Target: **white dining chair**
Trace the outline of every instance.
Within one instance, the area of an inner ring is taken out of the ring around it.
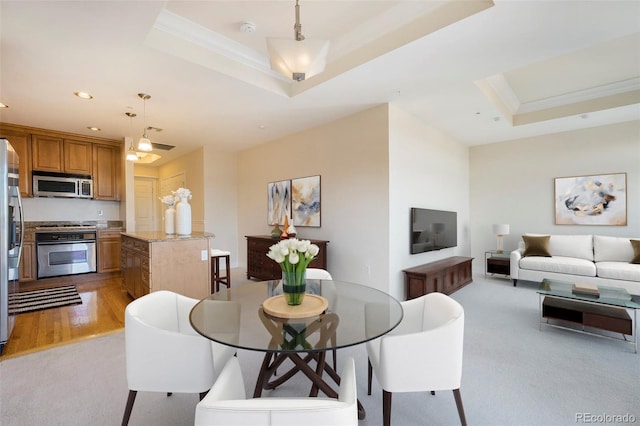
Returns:
[[[156,291],[141,297],[128,304],[125,310],[125,343],[127,380],[129,393],[123,418],[122,425],[128,424],[136,396],[138,391],[166,392],[169,397],[172,393],[199,393],[201,399],[211,387],[225,364],[236,352],[235,348],[215,343],[197,333],[192,327],[189,321],[189,315],[192,308],[198,301],[169,291]]]
[[[441,293],[430,293],[418,298],[402,302],[403,318],[398,327],[382,337],[367,342],[368,364],[368,395],[371,395],[372,372],[383,389],[383,425],[387,426],[391,425],[391,393],[429,391],[452,390],[462,425],[467,425],[460,393],[463,354],[464,311],[461,305],[450,297]],[[375,324],[377,312],[374,308],[367,319]]]
[[[335,289],[335,284],[331,283],[324,283],[322,287],[324,293],[321,295],[327,299],[330,307],[335,311],[337,302],[337,297]],[[327,270],[319,268],[307,268],[306,273],[306,279],[323,280],[333,280],[332,275]],[[334,370],[337,370],[337,353],[336,349],[332,349],[333,365]],[[333,341],[334,345],[336,340],[334,335]]]
[[[275,426],[327,426],[358,425],[357,396],[354,359],[346,358],[342,372],[338,399],[314,397],[301,397],[291,398],[277,397],[253,398],[247,399],[240,363],[236,356],[228,361],[216,382],[206,396],[196,405],[195,426],[213,425],[256,426],[264,425]]]

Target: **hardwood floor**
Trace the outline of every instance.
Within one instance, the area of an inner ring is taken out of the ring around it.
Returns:
[[[3,359],[24,354],[113,332],[124,328],[124,311],[126,306],[132,299],[123,288],[120,273],[115,274],[104,274],[97,276],[92,274],[44,280],[21,284],[21,291],[43,288],[48,288],[65,284],[75,284],[82,299],[82,304],[27,313],[18,314],[12,334],[0,358]]]

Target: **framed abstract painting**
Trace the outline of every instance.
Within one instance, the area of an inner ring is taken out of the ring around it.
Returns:
[[[291,181],[288,180],[268,183],[268,225],[283,225],[285,217],[289,217],[291,213]]]
[[[292,179],[291,184],[292,206],[292,219],[294,226],[321,227],[321,196],[320,175]]]
[[[626,173],[609,174],[555,178],[555,224],[560,225],[602,225],[627,226],[627,208]]]

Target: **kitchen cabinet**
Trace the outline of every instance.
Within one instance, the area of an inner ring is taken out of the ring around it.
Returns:
[[[123,283],[126,290],[134,299],[153,291],[168,290],[193,298],[200,299],[207,297],[210,293],[211,272],[210,255],[210,239],[214,237],[210,234],[195,232],[188,236],[167,235],[161,232],[151,232],[126,233],[121,235],[121,262]]]
[[[94,199],[101,200],[120,201],[120,196],[121,177],[120,174],[121,155],[119,146],[97,144],[93,144],[93,169]]]
[[[128,294],[135,299],[149,293],[149,266],[150,244],[127,236],[121,235],[121,264],[123,285]]]
[[[36,280],[36,259],[35,236],[35,231],[25,231],[22,252],[22,256],[19,271],[19,282],[26,282]]]
[[[32,135],[32,166],[34,171],[56,172],[61,173],[63,172],[63,139],[60,137],[54,137],[42,135]]]
[[[19,173],[19,184],[21,196],[26,197],[32,197],[32,185],[31,178],[32,172],[31,135],[25,132],[10,130],[0,126],[0,136],[4,137],[10,142],[17,154],[20,162]]]
[[[94,181],[94,199],[101,200],[120,201],[122,188],[122,141],[110,139],[85,136],[0,122],[0,136],[6,136],[17,151],[21,161],[20,176],[20,184],[22,196],[32,196],[32,171],[91,175]]]
[[[263,280],[273,280],[282,278],[282,271],[279,264],[266,256],[271,246],[281,240],[275,239],[269,236],[246,236],[247,242],[247,278],[254,277]],[[315,259],[311,261],[308,267],[311,268],[327,269],[327,245],[330,241],[318,240],[309,240],[314,244],[318,246],[319,252]]]
[[[112,229],[99,229],[97,232],[97,247],[98,273],[109,272],[118,272],[121,268],[121,235],[122,229],[118,228]]]
[[[33,170],[39,171],[89,175],[92,173],[92,144],[88,142],[51,136],[34,134],[32,137],[32,160]]]
[[[85,175],[91,175],[92,171],[93,159],[92,151],[93,145],[91,142],[77,141],[79,140],[63,139],[63,157],[64,165],[63,169],[65,173]]]

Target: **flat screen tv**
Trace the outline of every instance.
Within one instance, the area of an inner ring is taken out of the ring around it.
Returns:
[[[417,208],[411,208],[410,253],[414,254],[458,246],[457,245],[457,212]]]

